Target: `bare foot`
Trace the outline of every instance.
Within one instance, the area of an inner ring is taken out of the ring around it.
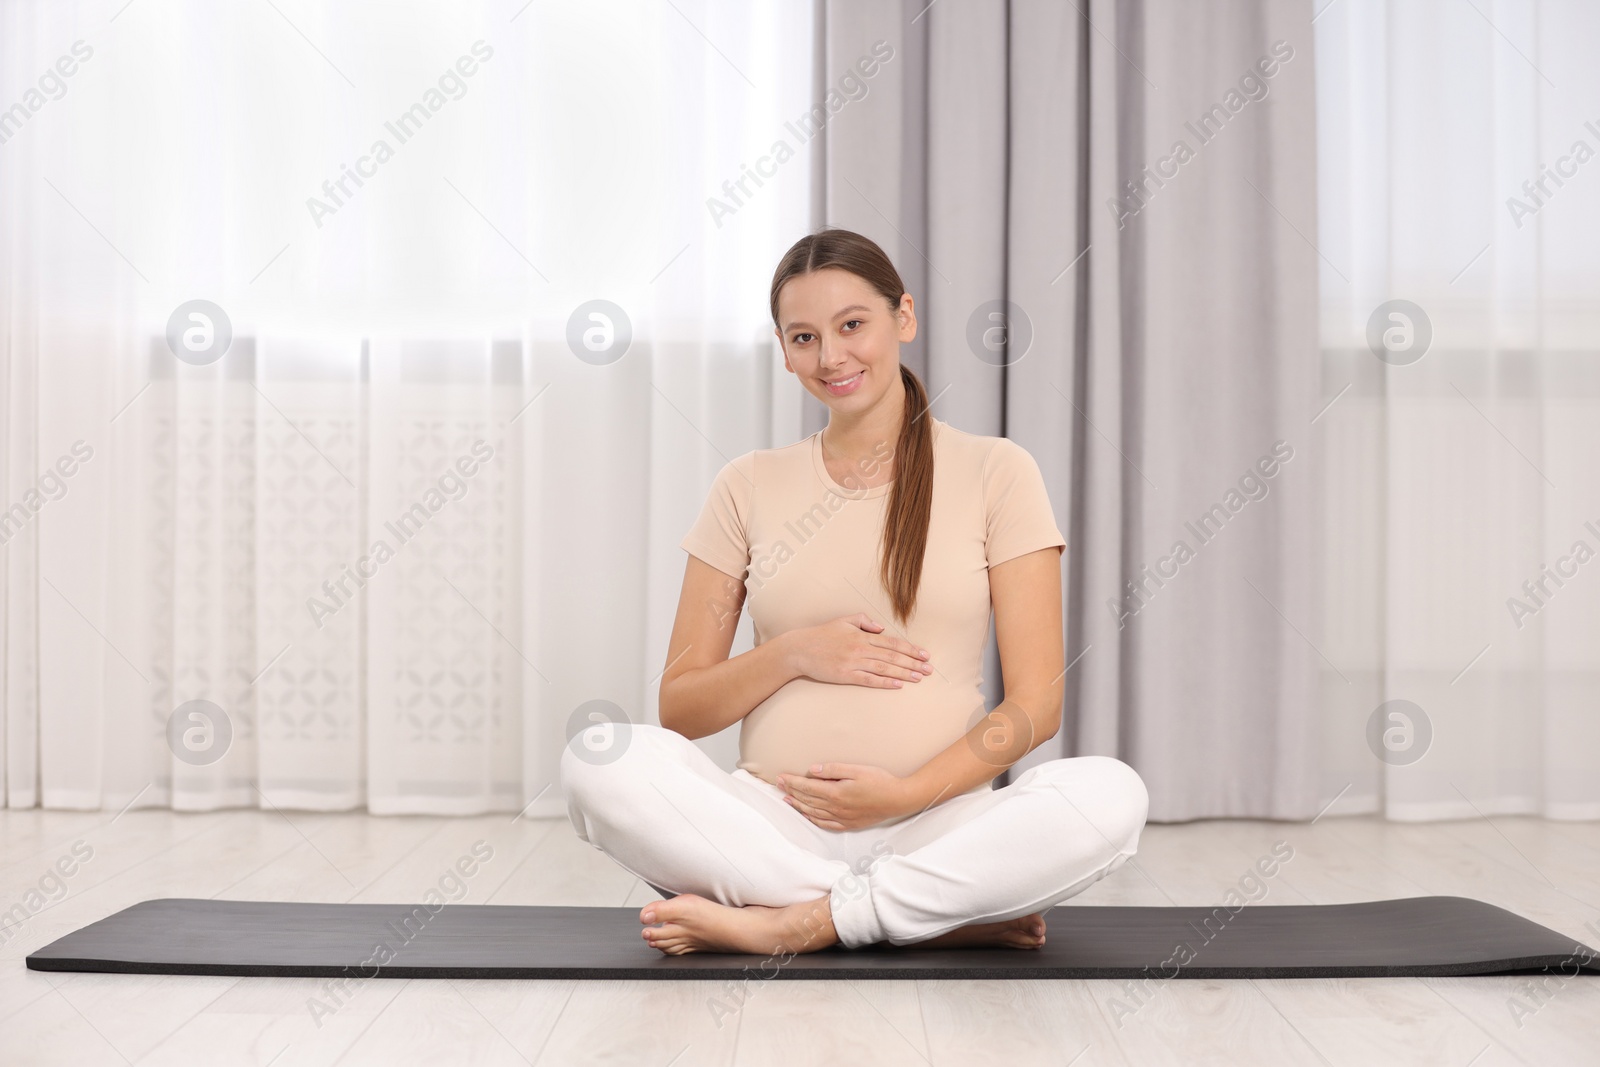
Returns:
[[[641,909],[642,937],[652,947],[671,955],[698,951],[758,954],[802,953],[816,951],[838,942],[837,934],[831,920],[830,897],[785,907],[744,906],[730,907],[694,894],[683,894],[650,903]]]
[[[927,940],[912,943],[898,947],[909,948],[1002,947],[1029,949],[1041,948],[1045,941],[1046,924],[1042,912],[1005,921],[968,925]]]

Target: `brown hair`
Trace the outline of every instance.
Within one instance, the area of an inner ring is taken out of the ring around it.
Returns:
[[[904,625],[914,608],[926,546],[933,494],[933,446],[926,391],[917,375],[902,363],[899,368],[905,389],[906,411],[893,454],[896,470],[885,518],[882,541],[881,576],[899,621]],[[778,298],[781,287],[793,277],[827,268],[840,268],[861,278],[883,296],[892,311],[897,310],[905,290],[901,277],[879,245],[862,235],[849,230],[830,228],[802,237],[784,255],[775,271],[770,290],[771,314],[776,327],[783,329],[778,321]]]

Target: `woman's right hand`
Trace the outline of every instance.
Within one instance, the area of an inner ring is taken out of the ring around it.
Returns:
[[[838,618],[823,624],[790,632],[792,663],[801,676],[824,682],[886,688],[900,688],[905,680],[918,681],[932,670],[924,650],[909,642],[885,633],[885,627],[863,613]]]

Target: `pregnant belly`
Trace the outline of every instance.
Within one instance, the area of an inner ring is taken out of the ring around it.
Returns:
[[[806,678],[791,680],[748,714],[741,725],[739,765],[753,775],[775,784],[778,773],[805,775],[813,763],[834,761],[879,766],[899,776],[910,775],[962,736],[977,722],[985,703],[977,684],[954,685],[935,674],[895,689],[825,683]]]

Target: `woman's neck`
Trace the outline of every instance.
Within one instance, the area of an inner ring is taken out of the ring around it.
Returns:
[[[860,412],[844,413],[832,412],[828,425],[823,433],[823,442],[829,455],[848,461],[858,461],[874,455],[880,444],[886,442],[892,450],[899,440],[907,395],[904,380],[896,370],[893,384],[876,405]]]

